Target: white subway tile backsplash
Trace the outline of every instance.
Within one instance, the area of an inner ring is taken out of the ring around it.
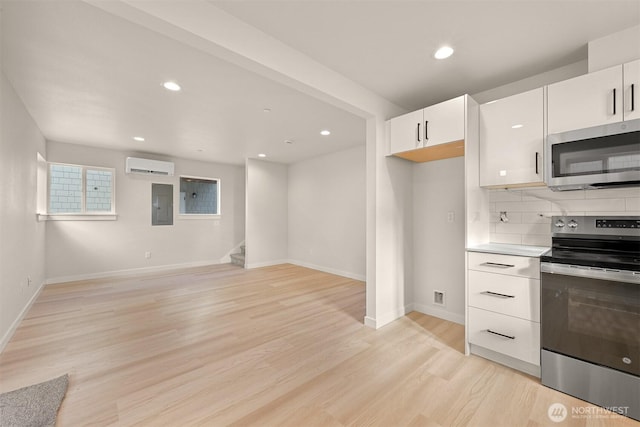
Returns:
[[[490,190],[489,197],[489,201],[492,202],[515,201],[522,201],[522,193],[517,190]]]
[[[522,223],[522,213],[518,212],[507,212],[507,215],[508,223]],[[501,212],[497,211],[495,212],[491,212],[490,215],[490,221],[494,223],[503,223],[500,219],[500,213]]]
[[[518,234],[504,234],[494,233],[491,237],[491,242],[495,243],[514,244],[522,244],[522,236]]]
[[[525,189],[520,191],[523,193],[522,198],[523,201],[541,200],[563,200],[580,199],[584,199],[585,197],[584,191],[569,191],[555,192],[548,189]]]
[[[496,211],[519,212],[547,212],[552,210],[551,202],[542,200],[538,201],[502,202],[496,202]]]
[[[522,235],[535,234],[544,234],[548,233],[550,228],[549,224],[524,224],[502,223],[496,223],[496,233],[501,234],[518,234]]]
[[[601,211],[605,212],[618,211],[625,211],[625,199],[620,198],[618,199],[600,199],[578,200],[557,200],[552,203],[552,211],[555,212],[580,211],[588,212],[589,211]]]
[[[551,216],[556,215],[581,216],[585,215],[640,216],[640,188],[616,189],[585,190],[554,192],[545,188],[510,190],[489,190],[490,202],[490,236],[491,242],[545,246],[551,246]],[[500,211],[505,211],[510,221],[506,223],[499,222]]]
[[[522,235],[522,245],[541,246],[551,246],[551,234],[541,235],[537,235],[534,234],[530,235]],[[550,225],[547,226],[550,228]]]
[[[521,215],[523,223],[542,224],[549,224],[551,221],[552,212],[522,212]]]

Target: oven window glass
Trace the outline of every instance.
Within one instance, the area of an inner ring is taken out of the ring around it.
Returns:
[[[541,281],[541,335],[542,347],[548,350],[636,375],[640,375],[640,307],[640,285],[605,280],[546,273],[542,272]]]
[[[609,136],[556,144],[551,146],[553,177],[560,177],[610,173],[640,170],[640,130],[622,135]]]

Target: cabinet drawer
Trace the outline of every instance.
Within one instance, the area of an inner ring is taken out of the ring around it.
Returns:
[[[469,305],[475,307],[532,321],[539,322],[540,314],[540,288],[539,280],[530,278],[509,276],[470,270],[469,275]]]
[[[473,270],[482,271],[507,275],[525,277],[539,279],[540,275],[540,267],[539,258],[507,255],[475,252],[468,252],[468,269]]]
[[[525,361],[536,365],[540,365],[540,328],[538,323],[525,320],[472,307],[469,307],[469,342],[476,345]]]

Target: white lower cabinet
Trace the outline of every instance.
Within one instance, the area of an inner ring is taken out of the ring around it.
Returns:
[[[535,375],[539,374],[540,356],[540,301],[539,258],[497,254],[468,252],[468,302],[467,337],[471,352]]]
[[[536,365],[540,365],[540,332],[539,323],[525,320],[486,310],[469,307],[469,342],[499,353]]]

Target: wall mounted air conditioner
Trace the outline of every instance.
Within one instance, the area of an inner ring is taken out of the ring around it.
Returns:
[[[174,163],[170,162],[153,160],[133,157],[126,157],[126,173],[150,174],[159,175],[163,175],[174,176]]]

